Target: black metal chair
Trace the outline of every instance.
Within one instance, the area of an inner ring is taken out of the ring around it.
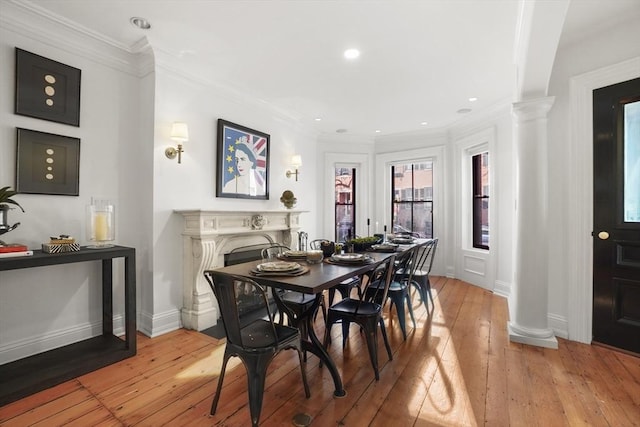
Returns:
[[[372,285],[372,300],[355,299],[348,297],[329,307],[327,315],[327,321],[324,340],[325,349],[331,340],[330,331],[333,324],[340,321],[342,324],[343,348],[348,338],[350,323],[357,323],[364,331],[371,363],[374,370],[375,379],[379,381],[379,373],[377,351],[377,328],[379,324],[389,359],[392,360],[392,355],[382,315],[383,304],[374,301],[386,301],[393,270],[395,255],[391,255],[368,274],[365,286],[365,296]]]
[[[316,296],[311,294],[287,290],[277,289],[272,289],[278,295],[274,298],[280,312],[280,324],[284,324],[284,318],[283,313],[287,317],[290,325],[299,327],[304,339],[308,339],[308,332],[306,326],[306,322],[302,322],[301,318],[311,309],[315,302]],[[282,245],[273,245],[262,250],[262,259],[275,259],[290,248]],[[319,305],[323,314],[323,318],[326,323],[326,306],[323,296]],[[317,312],[313,314],[315,319]]]
[[[304,388],[306,397],[311,397],[306,375],[306,366],[303,356],[300,331],[295,328],[274,323],[267,299],[267,292],[265,288],[252,280],[241,276],[225,276],[208,269],[204,274],[217,299],[227,339],[224,356],[215,396],[210,412],[214,416],[219,401],[227,363],[232,356],[236,356],[241,359],[247,371],[248,393],[252,426],[258,426],[262,406],[266,375],[268,367],[273,358],[283,349],[296,349],[299,357]],[[246,325],[241,325],[235,289],[239,283],[243,289],[249,289],[257,295],[262,297],[266,314],[265,319],[257,319]]]
[[[412,285],[417,289],[421,299],[425,306],[429,315],[429,309],[427,295],[435,309],[429,276],[431,271],[438,243],[438,238],[434,238],[420,245],[418,250],[419,254],[416,262],[416,266],[411,281]]]
[[[413,274],[416,264],[417,250],[419,246],[416,246],[398,255],[397,260],[394,266],[392,280],[387,295],[391,301],[390,310],[395,306],[398,318],[398,322],[405,340],[407,335],[406,330],[406,321],[405,306],[408,310],[415,330],[416,326],[411,299],[410,290]],[[370,299],[374,298],[374,291],[375,287],[383,286],[380,284],[373,284],[367,288],[368,294],[365,294],[365,298]],[[384,306],[384,301],[373,299],[380,304]]]
[[[360,290],[361,281],[360,277],[355,276],[341,282],[337,285],[329,289],[329,305],[333,304],[336,292],[337,290],[343,299],[349,297],[353,289],[356,289],[358,293],[358,297],[361,298],[361,288]],[[310,242],[310,249],[322,250],[322,242],[327,242],[327,239],[317,239]]]

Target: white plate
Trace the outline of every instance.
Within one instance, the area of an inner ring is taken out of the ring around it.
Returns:
[[[382,243],[384,244],[380,244],[372,245],[372,249],[377,250],[385,250],[396,249],[398,246],[398,244]]]
[[[300,268],[300,264],[294,262],[276,261],[274,262],[268,262],[260,264],[256,267],[259,271],[270,272],[282,272],[295,270]]]
[[[290,250],[284,252],[284,255],[288,257],[306,257],[307,253],[306,251],[300,251]]]
[[[340,261],[345,261],[347,262],[352,261],[354,262],[361,261],[365,258],[363,254],[355,253],[348,253],[346,254],[335,254],[331,257],[335,260]]]

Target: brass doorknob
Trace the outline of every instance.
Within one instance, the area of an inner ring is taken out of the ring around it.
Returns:
[[[607,240],[609,237],[609,233],[605,231],[602,231],[598,233],[598,237],[602,240]]]

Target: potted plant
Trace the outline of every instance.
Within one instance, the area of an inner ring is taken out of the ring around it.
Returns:
[[[4,229],[8,227],[7,213],[9,209],[11,209],[10,205],[18,206],[24,213],[24,210],[20,204],[11,198],[18,193],[15,191],[11,190],[9,186],[7,186],[0,189],[0,228]],[[5,230],[5,232],[9,231],[16,227],[12,227]]]
[[[367,237],[360,237],[354,238],[346,242],[347,245],[352,245],[355,252],[360,252],[365,251],[370,249],[372,245],[382,242],[381,241],[380,237],[376,236],[369,236]]]

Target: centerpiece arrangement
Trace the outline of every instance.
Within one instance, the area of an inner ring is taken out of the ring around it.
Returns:
[[[353,251],[358,252],[362,252],[371,249],[371,246],[378,243],[380,243],[384,240],[379,236],[368,236],[366,237],[358,237],[351,239],[346,242],[347,247],[353,246]]]

